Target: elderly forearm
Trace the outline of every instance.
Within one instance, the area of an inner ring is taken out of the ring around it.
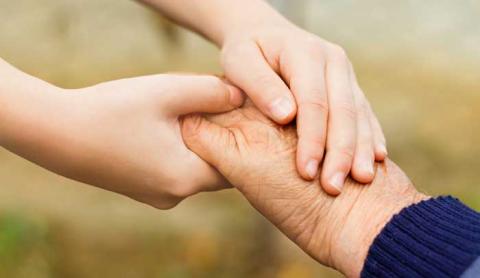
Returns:
[[[266,22],[278,22],[287,23],[287,21],[266,2],[261,0],[246,0],[242,1],[232,0],[177,0],[173,1],[169,0],[137,0],[153,7],[175,22],[195,31],[201,34],[211,40],[218,45],[222,45],[226,35],[235,33],[235,30],[250,28],[256,28]]]

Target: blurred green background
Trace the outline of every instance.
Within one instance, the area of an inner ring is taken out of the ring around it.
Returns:
[[[159,211],[121,196],[76,183],[50,173],[1,149],[0,159],[0,277],[299,277],[339,277],[334,271],[321,267],[276,231],[233,190],[195,196],[169,211]],[[356,69],[359,80],[383,125],[388,140],[390,157],[404,169],[420,190],[432,195],[452,193],[474,208],[480,209],[480,80],[480,5],[479,1],[413,0],[407,1],[353,0],[272,1],[275,6],[298,24],[317,34],[346,48]],[[104,0],[63,1],[59,0],[0,0],[0,56],[20,69],[60,86],[71,88],[85,86],[112,79],[169,71],[182,71],[220,73],[217,49],[197,36],[172,25],[153,12],[132,1]]]

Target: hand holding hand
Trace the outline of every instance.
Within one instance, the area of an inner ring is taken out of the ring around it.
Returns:
[[[364,183],[372,182],[373,176],[374,160],[383,161],[387,154],[384,136],[380,126],[370,106],[358,84],[350,61],[342,48],[295,26],[262,0],[216,0],[200,1],[182,0],[172,1],[150,0],[139,0],[158,9],[171,19],[207,37],[221,48],[221,61],[226,77],[245,92],[257,107],[266,115],[279,124],[287,124],[297,115],[298,146],[296,156],[297,169],[304,179],[311,180],[316,177],[320,164],[322,164],[321,184],[328,193],[334,195],[339,194],[349,172],[358,181]]]

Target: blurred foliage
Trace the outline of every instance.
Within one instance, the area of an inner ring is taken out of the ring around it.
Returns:
[[[49,232],[44,223],[36,221],[18,212],[5,212],[0,215],[0,277],[51,277],[53,262],[54,258],[50,252],[50,245]]]
[[[161,212],[123,197],[61,178],[0,149],[0,277],[279,277],[339,277],[337,273],[320,266],[297,248],[252,209],[238,193],[232,190],[195,196],[170,211]],[[390,157],[401,166],[421,190],[433,195],[453,193],[475,209],[480,209],[480,125],[480,104],[478,74],[480,67],[479,32],[478,1],[421,0],[388,2],[343,0],[301,1],[306,7],[293,9],[286,1],[276,0],[282,11],[310,30],[345,47],[351,58],[362,86],[383,125],[389,146]],[[24,71],[63,87],[79,87],[117,78],[170,71],[219,73],[218,50],[198,37],[170,24],[153,12],[131,1],[0,0],[0,56]]]

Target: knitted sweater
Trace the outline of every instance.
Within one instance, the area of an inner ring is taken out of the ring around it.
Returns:
[[[375,239],[370,248],[362,271],[361,277],[460,277],[480,277],[480,214],[461,203],[458,199],[449,196],[429,199],[405,208],[392,218]]]

